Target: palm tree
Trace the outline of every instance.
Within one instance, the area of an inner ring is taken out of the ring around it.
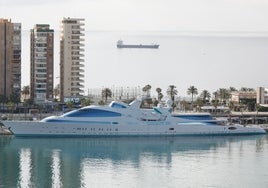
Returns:
[[[151,85],[148,84],[142,88],[142,91],[147,94],[145,95],[148,97],[150,97],[150,95]]]
[[[229,92],[236,92],[238,90],[234,87],[229,87]]]
[[[203,90],[200,95],[200,96],[204,103],[206,103],[207,100],[210,100],[211,96],[211,94],[207,91],[209,90]]]
[[[251,92],[256,90],[252,88],[250,88],[242,87],[240,90],[240,91],[245,92]]]
[[[105,104],[107,102],[107,98],[110,97],[112,97],[112,91],[108,88],[104,88],[102,91],[102,98],[106,99],[105,100]]]
[[[158,95],[158,102],[161,101],[162,97],[163,99],[163,94],[160,92],[162,92],[161,88],[156,88],[156,91]]]
[[[177,95],[177,93],[176,86],[172,85],[170,85],[167,90],[167,95],[170,96],[171,99],[173,103],[172,106],[174,111],[175,105],[175,95]]]
[[[247,88],[249,92],[252,92],[256,90],[253,88]]]
[[[215,114],[217,112],[218,102],[219,104],[218,97],[218,93],[216,90],[214,93],[213,91],[214,99],[213,101],[212,99],[212,105],[213,105],[215,109]]]
[[[187,94],[190,95],[191,95],[192,99],[192,103],[191,104],[193,109],[193,99],[194,95],[197,95],[198,93],[198,89],[194,86],[190,86],[187,91]]]
[[[57,99],[57,97],[58,97],[60,92],[59,85],[60,84],[57,84],[53,91],[54,94],[54,98]]]
[[[220,88],[218,91],[218,95],[221,102],[222,103],[226,104],[226,99],[227,101],[230,97],[230,94],[228,90],[223,88]]]
[[[30,88],[28,84],[27,86],[23,86],[22,93],[24,96],[24,100],[26,100],[26,96],[30,94]]]
[[[215,92],[213,92],[215,102],[217,99],[218,101],[218,92],[216,90]]]

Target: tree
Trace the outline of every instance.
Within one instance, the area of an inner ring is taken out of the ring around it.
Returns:
[[[161,88],[156,88],[156,91],[158,95],[157,99],[158,97],[158,102],[160,102],[163,97],[163,94],[160,92],[162,92]]]
[[[57,84],[53,91],[55,100],[59,95],[60,91],[59,86],[60,88],[59,84]]]
[[[211,97],[211,95],[207,90],[203,90],[200,95],[200,97],[203,101],[203,103],[206,103],[208,99],[209,101]]]
[[[27,86],[23,86],[22,93],[24,96],[24,101],[26,98],[26,96],[30,94],[30,88],[27,84]]]
[[[221,102],[222,103],[226,104],[226,101],[230,98],[230,94],[228,90],[223,88],[221,88],[217,91],[218,93],[218,95]]]
[[[101,99],[98,103],[98,104],[103,106],[104,104],[105,106],[105,102],[102,100]]]
[[[249,92],[254,92],[256,90],[253,88],[247,88]]]
[[[217,92],[213,92],[214,98],[212,101],[212,105],[214,106],[215,110],[215,112],[217,112],[218,102],[219,104],[218,96],[218,92],[216,91]]]
[[[87,106],[91,105],[92,101],[90,99],[82,98],[81,101],[81,105],[83,106]]]
[[[229,87],[229,92],[236,92],[238,90],[234,87]]]
[[[20,96],[18,94],[14,93],[12,93],[9,98],[9,101],[16,104],[20,103]]]
[[[187,101],[183,100],[181,102],[180,100],[180,105],[182,110],[184,111],[188,111],[190,109],[189,104]]]
[[[151,97],[150,96],[151,85],[148,84],[142,88],[142,91],[145,92],[147,97]]]
[[[2,95],[0,95],[0,102],[2,105],[2,109],[4,114],[5,107],[4,107],[8,100],[6,96]]]
[[[197,111],[200,111],[202,106],[203,106],[204,102],[204,100],[202,98],[198,97],[195,102],[195,103],[197,107]]]
[[[15,108],[15,103],[10,101],[7,103],[8,110],[9,108],[9,113],[12,113],[13,115]]]
[[[245,87],[241,87],[240,91],[242,92],[246,92],[247,90],[247,88]]]
[[[218,92],[216,90],[215,92],[213,92],[215,102],[217,99],[218,101]]]
[[[167,90],[167,95],[170,96],[171,99],[173,103],[172,106],[174,111],[175,105],[175,95],[177,95],[177,93],[176,86],[172,85],[170,85]]]
[[[252,88],[250,88],[242,87],[240,90],[240,91],[245,92],[251,92],[256,90]]]
[[[105,100],[105,103],[107,103],[107,101],[108,97],[112,97],[112,91],[108,88],[104,88],[102,91],[102,98],[106,99]]]
[[[72,101],[68,101],[66,104],[68,108],[68,109],[72,109],[74,104],[74,102]]]
[[[194,95],[197,95],[198,93],[198,91],[196,87],[194,86],[190,86],[187,91],[187,94],[190,95],[191,95],[192,99],[191,106],[192,104],[192,109],[193,107],[193,99]]]

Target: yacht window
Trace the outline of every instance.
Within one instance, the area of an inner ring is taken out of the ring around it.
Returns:
[[[68,113],[63,116],[70,117],[117,117],[122,115],[119,113],[105,110],[95,109],[81,108],[83,109],[81,109],[74,111]]]
[[[211,120],[214,118],[210,115],[199,115],[201,116],[197,115],[181,115],[177,116],[175,115],[177,117],[184,118],[182,119],[195,120]]]
[[[234,127],[228,127],[229,130],[236,130],[238,128]]]
[[[114,102],[114,103],[111,104],[111,107],[114,108],[125,108],[127,107],[119,103]]]

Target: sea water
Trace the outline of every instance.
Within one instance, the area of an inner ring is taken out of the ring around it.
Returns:
[[[74,138],[18,138],[11,136],[0,136],[0,187],[103,187],[112,187],[121,188],[129,187],[138,188],[187,187],[240,188],[266,188],[268,184],[268,135],[260,135],[258,136],[208,136],[162,137],[114,137]]]
[[[98,88],[100,93],[102,88],[107,87],[113,91],[120,88],[125,89],[133,87],[140,91],[144,86],[148,84],[152,86],[152,94],[156,96],[156,88],[161,88],[164,96],[169,85],[175,85],[178,91],[178,96],[187,96],[187,90],[192,84],[196,87],[200,93],[204,90],[208,90],[211,94],[220,88],[228,88],[231,86],[239,89],[242,87],[252,88],[261,87],[268,87],[266,80],[267,75],[268,49],[268,33],[249,33],[189,32],[173,32],[149,31],[145,32],[139,31],[85,31],[83,53],[81,57],[84,61],[84,71],[80,74],[84,74],[84,94],[95,94],[94,89]],[[22,85],[29,85],[30,75],[30,31],[23,31],[22,36]],[[54,84],[55,86],[60,82],[59,77],[59,32],[55,27],[54,48]],[[116,46],[118,40],[123,40],[125,44],[147,44],[156,43],[160,45],[158,49],[128,49],[130,48],[118,49]],[[131,91],[128,96],[133,96]]]

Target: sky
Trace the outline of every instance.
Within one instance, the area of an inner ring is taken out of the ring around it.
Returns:
[[[268,0],[56,0],[0,0],[0,16],[6,18],[12,18],[13,22],[19,22],[23,23],[23,28],[29,30],[35,23],[50,23],[52,28],[59,29],[59,22],[64,17],[81,17],[86,19],[86,30],[173,30],[193,31],[197,30],[222,31],[268,31],[267,17],[268,17]]]
[[[195,31],[246,32],[268,32],[268,0],[22,0],[0,0],[0,17],[9,19],[10,17],[12,21],[22,23],[22,29],[27,32],[34,27],[37,23],[50,24],[50,27],[58,32],[60,25],[60,20],[64,17],[85,18],[85,29],[88,31],[187,31]],[[22,52],[22,68],[28,68],[29,54],[24,55],[24,49]],[[29,82],[29,73],[26,71],[22,71],[22,85],[27,85]],[[55,61],[58,61],[58,57],[55,57]]]

